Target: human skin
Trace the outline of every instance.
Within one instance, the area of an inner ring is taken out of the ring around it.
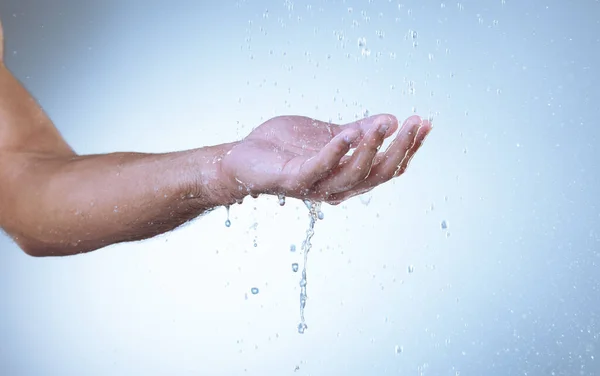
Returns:
[[[300,116],[281,116],[266,121],[241,140],[224,144],[168,153],[152,154],[121,152],[97,155],[77,155],[65,141],[55,126],[36,101],[5,65],[3,53],[4,37],[0,23],[0,183],[0,226],[30,256],[64,256],[93,251],[112,244],[146,239],[171,230],[192,219],[217,207],[242,202],[245,197],[272,194],[307,200],[338,204],[401,175],[432,129],[431,123],[416,116],[408,118],[400,129],[397,118],[388,114],[377,115],[348,124],[338,125]],[[382,143],[399,131],[385,152],[379,152]]]

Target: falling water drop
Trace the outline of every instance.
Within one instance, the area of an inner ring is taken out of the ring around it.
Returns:
[[[231,222],[229,218],[230,212],[230,206],[228,205],[226,206],[227,218],[225,222],[225,226],[228,227],[232,226],[231,225]]]
[[[295,272],[293,273],[298,272],[299,268],[299,267],[298,263],[293,263],[292,266],[292,271]]]
[[[446,220],[444,220],[441,222],[441,226],[442,230],[446,230],[448,228],[448,224]]]
[[[284,194],[279,194],[278,197],[279,201],[279,205],[282,206],[284,206],[286,202],[286,198]]]
[[[298,333],[300,334],[304,334],[305,330],[307,329],[307,325],[304,323],[299,323],[298,326]]]
[[[251,287],[251,292],[254,296],[255,295],[259,293],[259,289],[257,287],[253,287],[252,289]]]
[[[293,252],[297,251],[296,250],[296,245],[292,244],[290,247],[290,251]]]
[[[398,345],[396,345],[395,348],[395,352],[397,355],[403,352],[403,347]]]
[[[408,273],[411,273],[411,275],[414,271],[414,267],[413,265],[409,265],[408,268]]]

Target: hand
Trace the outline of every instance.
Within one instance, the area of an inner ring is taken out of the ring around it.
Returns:
[[[338,204],[354,196],[364,193],[385,182],[402,174],[432,128],[431,122],[414,115],[407,119],[396,137],[384,153],[378,153],[382,143],[398,129],[398,121],[393,115],[382,114],[344,125],[336,125],[301,116],[281,116],[267,121],[254,130],[244,139],[231,148],[221,161],[222,170],[231,180],[231,191],[240,191],[255,197],[261,194],[279,194],[291,197]],[[352,155],[345,155],[354,148]]]

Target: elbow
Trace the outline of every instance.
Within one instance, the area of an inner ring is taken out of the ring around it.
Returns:
[[[13,238],[17,246],[26,254],[32,257],[39,258],[39,257],[60,256],[65,255],[65,250],[56,246],[56,245],[21,237],[14,236]]]
[[[15,238],[15,242],[24,253],[32,257],[38,258],[41,257],[54,257],[69,256],[86,253],[101,248],[97,246],[95,247],[90,247],[89,244],[84,244],[80,242],[70,243],[49,243],[41,241],[19,238]]]
[[[37,257],[35,258],[42,257],[51,256],[53,252],[51,252],[50,248],[40,243],[35,242],[18,238],[14,238],[15,242],[20,249],[26,254],[32,257]]]

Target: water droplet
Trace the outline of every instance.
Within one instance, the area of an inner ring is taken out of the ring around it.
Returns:
[[[225,222],[225,226],[228,227],[232,226],[231,225],[231,222],[229,218],[230,212],[230,206],[228,205],[226,206],[227,218]]]
[[[366,205],[367,206],[369,205],[373,196],[369,193],[361,195],[360,194],[359,198],[362,204]]]
[[[281,194],[279,194],[278,197],[279,201],[279,205],[282,206],[284,206],[286,202],[286,200],[285,195]]]
[[[297,272],[299,270],[299,266],[298,263],[294,263],[293,262],[292,267],[293,272]]]
[[[296,250],[296,245],[292,244],[290,247],[290,251],[293,252],[297,251]]]
[[[446,220],[443,220],[441,223],[441,227],[444,231],[445,230],[448,228],[448,224]]]
[[[398,354],[402,353],[403,352],[403,348],[402,346],[396,345],[395,348],[395,353]]]
[[[414,267],[413,265],[409,265],[408,268],[408,273],[413,273],[414,271]]]
[[[363,38],[359,38],[357,44],[358,42],[358,46],[362,48],[365,48],[367,43],[365,37],[361,37]]]
[[[304,334],[305,330],[307,329],[307,325],[304,323],[302,322],[298,324],[298,333],[300,334]]]
[[[254,296],[255,295],[259,293],[259,289],[257,287],[253,287],[252,289],[251,287],[251,292]]]

